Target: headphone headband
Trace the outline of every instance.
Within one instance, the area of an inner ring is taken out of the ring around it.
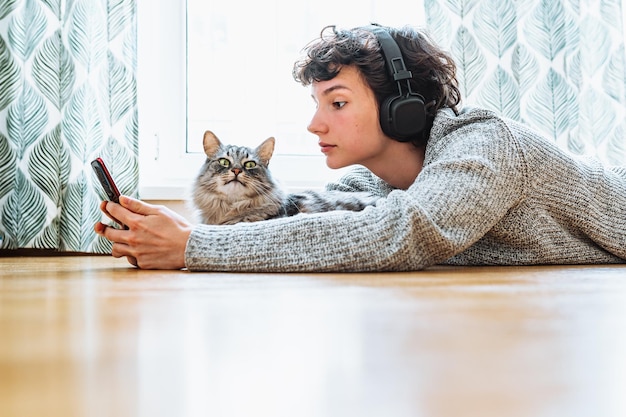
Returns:
[[[412,78],[412,73],[406,69],[406,66],[401,52],[396,42],[387,31],[379,27],[374,27],[372,31],[376,36],[381,47],[383,58],[385,59],[388,70],[395,81],[399,81]]]
[[[381,103],[380,112],[380,124],[384,133],[390,137],[401,142],[409,142],[419,137],[426,124],[426,115],[424,99],[421,95],[413,92],[410,83],[413,74],[406,67],[401,50],[396,42],[387,30],[378,26],[372,26],[369,30],[375,35],[380,45],[382,54],[391,78],[398,84],[398,95],[389,97]],[[406,82],[406,93],[403,93],[403,86]]]

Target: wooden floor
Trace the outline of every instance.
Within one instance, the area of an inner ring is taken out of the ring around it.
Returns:
[[[533,417],[626,417],[626,266],[490,268],[438,268],[416,273],[380,274],[237,274],[141,271],[129,267],[123,259],[86,257],[0,258],[0,417],[54,416],[238,416]]]

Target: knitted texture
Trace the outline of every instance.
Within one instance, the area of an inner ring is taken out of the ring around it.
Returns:
[[[526,127],[482,109],[467,109],[457,116],[449,110],[441,110],[435,119],[427,147],[423,170],[408,190],[395,190],[363,167],[356,167],[337,183],[327,185],[329,190],[366,191],[387,197],[360,212],[337,211],[319,214],[304,214],[292,217],[253,223],[241,223],[231,226],[196,225],[186,247],[186,263],[189,270],[281,272],[312,271],[394,271],[419,270],[434,264],[489,265],[626,263],[626,168],[604,166],[594,160],[573,157]]]

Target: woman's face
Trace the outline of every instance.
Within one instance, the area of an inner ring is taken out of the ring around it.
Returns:
[[[311,87],[312,91],[312,96],[316,103],[316,110],[308,128],[310,132],[318,136],[321,150],[326,156],[326,162],[329,167],[335,169],[355,164],[359,164],[368,167],[374,166],[384,152],[385,148],[391,139],[383,133],[379,123],[379,109],[373,92],[369,87],[356,67],[344,66],[336,77],[327,81],[313,82]]]

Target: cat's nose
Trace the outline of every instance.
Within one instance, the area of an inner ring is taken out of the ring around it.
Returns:
[[[232,171],[235,175],[236,176],[237,176],[243,171],[239,168],[233,168]]]

